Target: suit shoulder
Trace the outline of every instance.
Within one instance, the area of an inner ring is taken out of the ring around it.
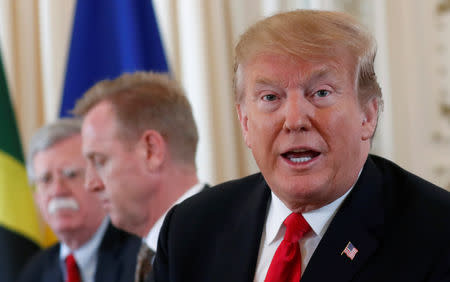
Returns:
[[[33,281],[42,281],[42,275],[48,266],[53,266],[58,263],[60,244],[58,243],[48,248],[40,251],[31,257],[25,265],[20,273],[18,281],[20,282]]]
[[[117,249],[122,252],[136,253],[139,249],[142,242],[141,238],[133,234],[127,232],[123,230],[117,228],[110,223],[109,223],[108,227],[102,240],[101,249]]]
[[[383,176],[383,185],[385,192],[395,198],[395,203],[401,203],[401,207],[413,209],[421,212],[421,216],[431,219],[434,219],[430,221],[435,223],[438,218],[443,218],[443,214],[450,214],[450,192],[404,169],[392,162],[381,157],[371,156],[378,169],[380,170]]]
[[[231,204],[235,201],[239,201],[240,198],[252,193],[256,189],[265,185],[264,177],[259,173],[255,174],[238,179],[228,181],[208,188],[186,200],[179,205],[179,206],[188,208],[192,206],[203,207],[212,205],[218,207],[217,205],[224,206]]]
[[[175,223],[180,226],[216,224],[217,221],[228,222],[241,215],[244,208],[248,208],[250,204],[257,202],[267,202],[263,199],[268,199],[270,194],[270,190],[266,184],[262,175],[258,173],[243,178],[225,182],[204,190],[179,204],[173,207],[167,214],[165,221]]]
[[[450,192],[418,176],[404,169],[398,165],[389,160],[376,156],[371,156],[377,167],[382,173],[385,179],[385,183],[390,181],[394,185],[403,192],[409,194],[413,193],[417,193],[428,198],[429,197],[433,199],[442,199],[444,203],[450,204]]]

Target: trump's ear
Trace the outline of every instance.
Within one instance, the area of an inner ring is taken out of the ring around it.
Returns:
[[[375,132],[376,126],[377,128],[378,117],[379,103],[377,98],[373,98],[367,102],[363,109],[363,113],[361,122],[362,128],[362,133],[361,138],[364,142],[366,140],[370,140],[373,136]]]
[[[245,106],[241,102],[240,104],[236,104],[236,108],[238,115],[239,120],[242,132],[244,139],[245,142],[248,147],[251,148],[251,143],[249,139],[248,130],[248,118]]]
[[[165,157],[167,153],[167,145],[162,135],[158,131],[152,130],[146,130],[141,136],[139,143],[139,151],[141,156],[143,157],[147,167],[151,171],[152,171],[160,167],[164,161]]]

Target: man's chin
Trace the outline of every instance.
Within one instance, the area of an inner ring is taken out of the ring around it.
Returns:
[[[80,228],[80,224],[77,223],[73,221],[66,221],[64,222],[50,222],[50,224],[49,224],[51,228],[56,234],[61,233],[67,233],[72,232]]]
[[[284,202],[288,201],[290,202],[294,201],[300,204],[316,203],[317,200],[325,193],[329,190],[327,182],[322,180],[319,176],[313,175],[308,176],[302,175],[304,176],[287,176],[281,179],[276,179],[279,181],[275,184],[278,188],[272,189],[279,198]]]
[[[113,212],[108,212],[108,214],[112,224],[116,227],[121,229],[125,230],[124,227],[126,225],[126,221],[119,215]]]

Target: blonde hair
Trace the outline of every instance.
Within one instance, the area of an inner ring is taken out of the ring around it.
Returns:
[[[351,16],[343,13],[327,11],[305,10],[299,10],[290,12],[281,13],[262,20],[250,27],[241,37],[235,49],[234,74],[234,87],[237,103],[241,102],[244,95],[241,83],[242,75],[239,67],[263,52],[286,54],[308,60],[325,59],[335,60],[339,55],[339,51],[345,50],[355,58],[355,82],[360,104],[363,105],[374,97],[378,100],[379,108],[382,108],[382,94],[374,70],[374,61],[376,53],[376,42],[369,32]]]
[[[159,132],[165,140],[174,159],[194,164],[198,140],[198,135],[190,104],[182,89],[166,74],[147,72],[137,72],[132,74],[124,74],[113,80],[104,80],[97,83],[89,89],[77,103],[73,111],[74,115],[84,116],[96,105],[102,101],[109,101],[116,115],[120,133],[118,137],[125,141],[138,140],[145,130],[153,129]]]

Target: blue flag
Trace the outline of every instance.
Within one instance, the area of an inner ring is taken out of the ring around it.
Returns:
[[[61,107],[60,112],[60,117],[69,116],[77,100],[92,86],[97,82],[104,79],[112,79],[125,72],[133,72],[138,70],[167,72],[168,68],[151,0],[77,0],[76,10],[73,27]]]

